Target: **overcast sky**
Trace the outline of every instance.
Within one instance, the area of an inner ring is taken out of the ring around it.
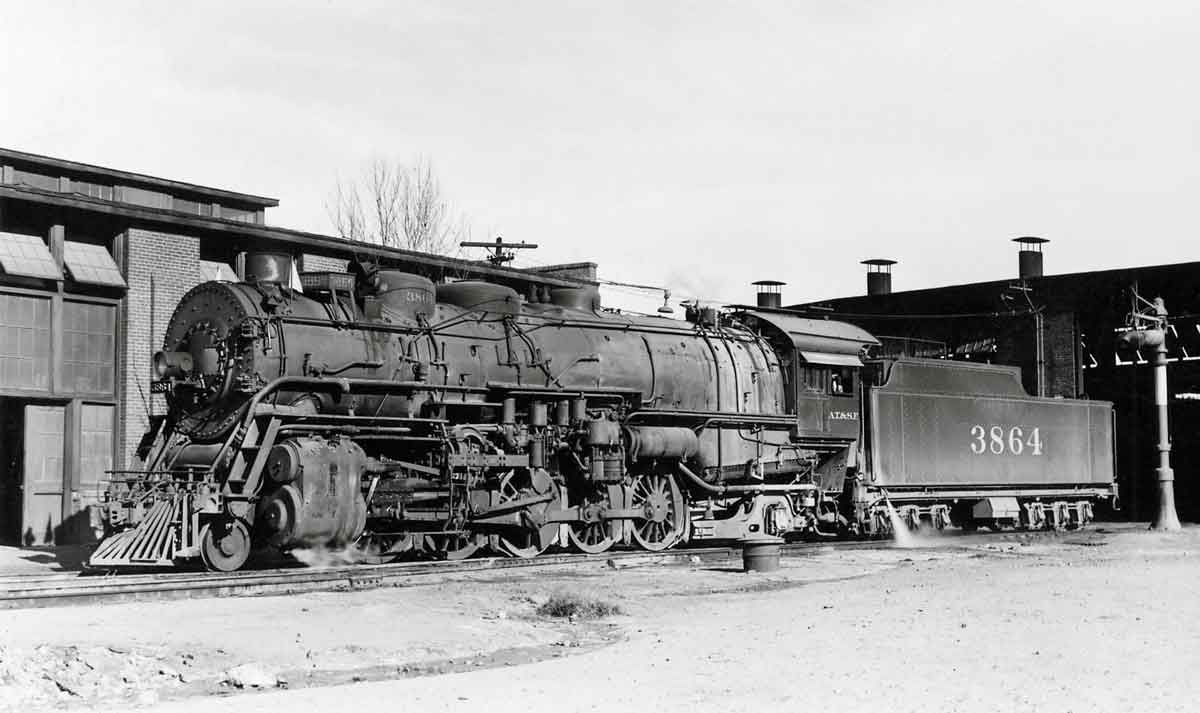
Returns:
[[[1013,236],[1047,237],[1046,269],[1054,273],[1200,259],[1196,200],[1200,193],[1200,4],[1193,2],[846,1],[691,3],[646,2],[400,3],[6,2],[0,27],[1,146],[280,198],[270,224],[331,233],[324,205],[337,175],[353,175],[372,157],[430,156],[447,192],[484,240],[496,236],[539,243],[538,263],[595,260],[606,279],[673,287],[677,294],[732,301],[751,301],[753,279],[784,279],[786,303],[864,292],[863,258],[894,258],[896,290],[1009,277],[1017,271]]]

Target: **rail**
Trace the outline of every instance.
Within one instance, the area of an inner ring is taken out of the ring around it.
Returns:
[[[354,564],[330,567],[305,567],[298,564],[290,567],[225,573],[199,571],[109,575],[101,574],[53,574],[0,576],[0,610],[108,603],[236,596],[284,595],[323,591],[347,591],[376,588],[409,586],[424,578],[496,571],[533,570],[591,563],[608,563],[613,566],[645,566],[689,563],[716,564],[734,561],[740,551],[734,547],[678,548],[660,553],[637,551],[610,552],[596,555],[572,553],[544,555],[528,559],[493,557],[448,561],[420,561],[389,564]],[[794,555],[817,548],[829,548],[828,541],[784,545],[784,553]],[[839,543],[839,548],[876,548],[890,546],[889,539]]]

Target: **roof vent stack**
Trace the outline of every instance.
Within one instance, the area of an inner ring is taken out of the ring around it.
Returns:
[[[1019,276],[1021,280],[1043,277],[1043,257],[1042,246],[1050,240],[1031,236],[1024,236],[1013,239],[1020,247],[1018,255],[1019,259]]]
[[[757,293],[757,306],[761,308],[767,308],[780,309],[782,305],[781,287],[787,283],[773,280],[760,280],[752,283],[758,288]]]
[[[865,260],[860,264],[867,265],[867,292],[868,296],[892,294],[891,268],[897,261],[877,258]]]

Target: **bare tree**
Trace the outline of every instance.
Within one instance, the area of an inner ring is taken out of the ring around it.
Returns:
[[[453,255],[459,252],[458,242],[470,239],[470,230],[465,217],[454,213],[444,196],[429,159],[421,156],[409,165],[377,159],[372,161],[357,181],[338,180],[326,209],[337,233],[344,238],[436,254]]]

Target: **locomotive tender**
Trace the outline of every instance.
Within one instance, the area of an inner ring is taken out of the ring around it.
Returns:
[[[687,321],[603,312],[594,286],[534,291],[526,298],[507,286],[475,281],[435,284],[422,276],[355,265],[355,273],[305,273],[303,292],[289,289],[290,256],[256,252],[246,257],[247,282],[206,282],[189,291],[178,304],[155,359],[154,391],[166,393],[168,413],[154,418],[139,453],[145,468],[115,475],[105,496],[106,536],[88,562],[98,568],[166,566],[200,558],[210,570],[240,569],[254,547],[362,547],[389,556],[414,550],[448,558],[466,557],[481,549],[530,558],[557,543],[594,554],[620,543],[656,552],[687,541],[887,533],[889,501],[910,525],[1078,526],[1089,520],[1093,501],[1115,496],[1112,406],[1106,402],[1030,398],[1013,368],[921,359],[863,360],[878,340],[853,325],[766,308],[690,309]]]

